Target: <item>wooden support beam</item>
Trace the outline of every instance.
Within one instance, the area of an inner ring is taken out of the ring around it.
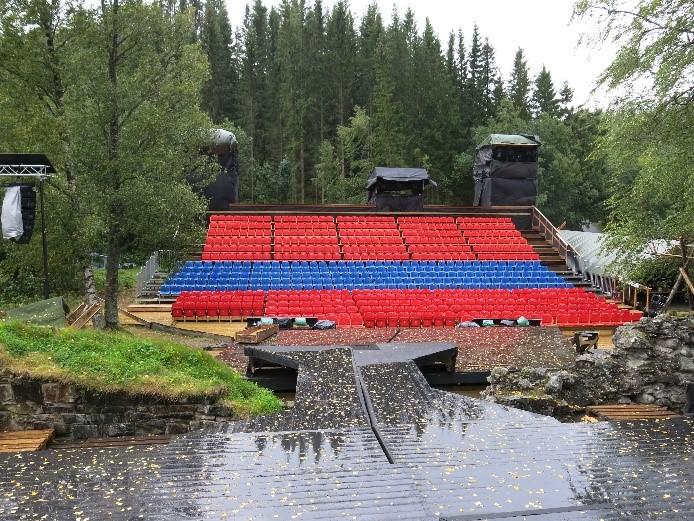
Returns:
[[[79,330],[97,314],[101,308],[101,304],[95,303],[87,308],[69,327]]]
[[[691,280],[690,280],[686,271],[683,267],[680,267],[679,272],[680,270],[680,275],[682,278],[686,283],[689,289],[693,294],[694,292],[694,284],[692,284]]]

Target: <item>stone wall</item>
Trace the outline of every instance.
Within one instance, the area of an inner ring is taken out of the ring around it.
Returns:
[[[233,410],[205,398],[191,398],[172,401],[143,396],[131,396],[124,393],[99,393],[60,383],[41,381],[0,373],[0,431],[54,428],[57,436],[79,439],[116,436],[155,434],[179,434],[202,427],[212,422],[234,419]]]
[[[483,397],[496,402],[555,416],[565,416],[588,405],[608,403],[653,403],[664,406],[676,411],[683,411],[687,402],[687,387],[694,383],[694,316],[679,319],[668,315],[662,315],[651,319],[644,318],[639,322],[618,328],[614,338],[614,350],[593,352],[576,357],[574,365],[566,370],[552,371],[541,368],[526,368],[518,372],[510,372],[505,369],[495,369],[489,378],[490,384]]]

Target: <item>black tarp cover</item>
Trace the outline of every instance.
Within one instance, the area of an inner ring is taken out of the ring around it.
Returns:
[[[394,196],[386,193],[384,194],[378,194],[375,198],[376,209],[379,211],[391,212],[389,211],[422,211],[424,203],[424,198],[422,194],[418,194],[410,196]]]
[[[539,138],[532,136],[493,134],[478,147],[473,165],[473,177],[475,181],[474,206],[492,206],[535,205],[538,187],[538,175],[537,152],[540,145]]]
[[[423,189],[427,185],[437,186],[424,168],[398,168],[376,167],[370,175],[367,181],[367,187],[369,194],[369,202],[375,203],[378,209],[382,211],[414,211],[423,209]],[[406,196],[397,192],[410,192]]]
[[[233,133],[223,129],[213,129],[209,150],[206,152],[216,157],[217,162],[221,168],[214,179],[202,192],[208,201],[208,211],[224,211],[229,210],[229,205],[238,202],[239,182],[239,169],[237,139]]]
[[[419,181],[436,186],[436,184],[430,177],[426,169],[420,168],[398,168],[376,167],[370,175],[367,181],[367,189],[371,190],[376,185],[379,180],[404,182]]]

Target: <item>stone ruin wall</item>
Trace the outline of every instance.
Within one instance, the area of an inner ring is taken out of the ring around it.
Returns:
[[[172,401],[146,396],[131,396],[124,393],[98,393],[67,384],[38,380],[0,373],[0,431],[54,428],[56,436],[74,439],[117,436],[128,436],[154,434],[181,434],[216,422],[234,419],[234,414],[231,409],[206,398],[188,398]]]
[[[560,371],[541,368],[527,368],[514,372],[503,369],[495,369],[489,378],[490,386],[483,394],[485,398],[500,403],[559,417],[566,416],[587,406],[606,403],[632,403],[657,404],[679,412],[683,412],[694,387],[694,315],[684,318],[662,315],[651,319],[645,318],[637,323],[618,328],[614,337],[614,350],[593,352],[578,356],[572,368]]]

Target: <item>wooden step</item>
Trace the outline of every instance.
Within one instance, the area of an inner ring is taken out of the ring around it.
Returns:
[[[171,312],[171,304],[132,304],[127,307],[127,311],[131,313],[142,312]]]
[[[0,433],[0,453],[19,452],[36,451],[44,449],[48,443],[54,436],[54,429],[46,429],[44,430],[34,430],[7,432]]]
[[[651,404],[611,404],[613,405],[590,406],[586,408],[586,413],[600,420],[612,421],[658,420],[674,418],[680,416],[675,413],[662,406]]]

